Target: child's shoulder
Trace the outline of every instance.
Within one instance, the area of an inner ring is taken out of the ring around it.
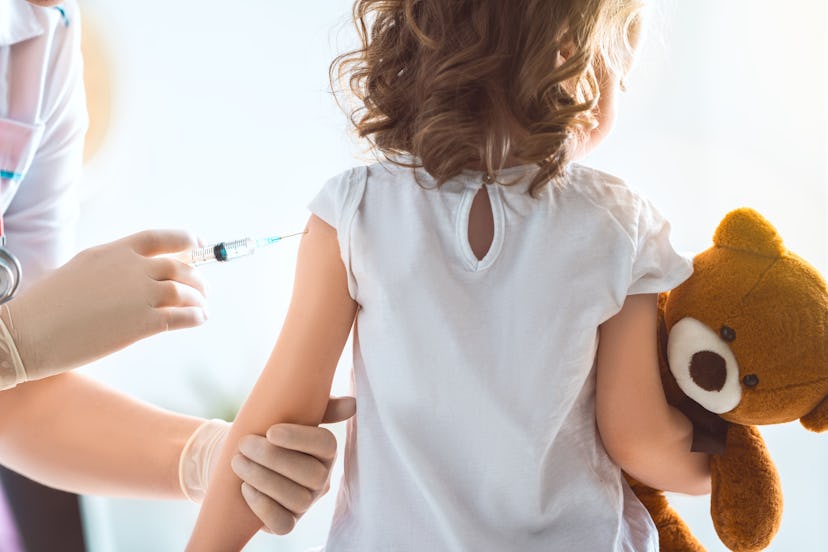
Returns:
[[[624,180],[618,176],[587,166],[573,163],[567,168],[565,188],[594,201],[602,203],[613,202],[628,202],[635,205],[642,200],[641,195]]]
[[[371,164],[355,165],[328,178],[309,206],[312,212],[333,226],[338,228],[342,224],[342,220],[351,218],[363,203],[368,186],[375,190],[389,190],[402,189],[398,186],[386,186],[390,182],[396,183],[401,179],[414,179],[412,168],[379,161]]]
[[[640,193],[621,178],[597,169],[577,164],[571,164],[567,170],[567,178],[563,189],[565,194],[571,194],[589,203],[600,212],[613,219],[627,232],[635,234],[639,217],[643,209],[647,208],[648,202]]]
[[[378,161],[371,163],[367,163],[353,166],[330,177],[327,183],[328,186],[345,186],[358,184],[362,181],[372,181],[391,178],[413,177],[413,170],[409,167],[403,166],[386,161]]]

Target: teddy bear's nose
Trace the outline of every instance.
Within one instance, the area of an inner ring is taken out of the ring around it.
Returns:
[[[701,351],[693,354],[690,366],[690,374],[693,380],[698,386],[707,391],[719,391],[724,387],[727,375],[726,362],[719,354],[709,351]]]

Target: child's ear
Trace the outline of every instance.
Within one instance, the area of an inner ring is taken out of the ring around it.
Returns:
[[[801,424],[807,429],[816,432],[820,432],[828,430],[828,397],[825,397],[812,411],[804,416],[800,420]]]

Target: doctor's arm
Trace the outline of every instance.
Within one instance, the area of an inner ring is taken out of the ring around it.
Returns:
[[[659,489],[690,494],[706,494],[710,492],[710,476],[709,455],[691,451],[693,428],[691,422],[680,412],[667,402],[662,385],[659,369],[657,348],[657,300],[655,294],[629,295],[621,310],[601,326],[597,357],[596,414],[600,435],[609,456],[627,473],[647,485]]]
[[[221,455],[187,549],[191,551],[217,551],[240,550],[261,525],[244,502],[252,493],[231,471],[231,462],[242,436],[248,434],[264,434],[275,421],[302,424],[318,424],[322,419],[336,366],[354,321],[357,305],[349,294],[345,269],[341,259],[335,230],[316,216],[311,216],[299,250],[292,300],[281,332],[263,372],[237,417]],[[301,509],[301,505],[284,504],[287,509]]]
[[[224,438],[227,430],[219,424],[167,411],[129,397],[80,374],[68,373],[15,387],[0,394],[0,463],[46,485],[77,493],[139,498],[176,499],[184,498],[183,484],[191,497],[205,492],[210,470],[217,455],[209,445]],[[295,523],[296,514],[286,511],[282,505],[304,501],[304,508],[326,491],[331,464],[336,452],[336,441],[328,430],[315,427],[277,425],[269,429],[270,440],[248,435],[242,452],[250,458],[239,457],[245,466],[245,481],[255,490],[256,500],[252,505],[256,514],[270,531],[283,532],[286,525]],[[330,400],[325,416],[325,422],[340,422],[354,413],[352,398]],[[197,428],[208,440],[200,443],[191,439]]]
[[[0,460],[4,465],[44,484],[73,492],[144,498],[183,498],[178,476],[178,459],[185,442],[202,421],[197,418],[172,413],[128,397],[79,374],[68,373],[21,385],[0,393]]]

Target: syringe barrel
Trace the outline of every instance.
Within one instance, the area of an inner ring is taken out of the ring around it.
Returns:
[[[250,238],[241,239],[229,242],[222,242],[191,250],[182,260],[193,265],[198,265],[218,261],[227,261],[254,253],[256,245],[254,240]]]
[[[236,258],[253,254],[255,251],[256,245],[254,240],[250,238],[241,239],[229,242],[223,242],[219,245],[224,247],[225,258],[220,260],[231,260]]]

